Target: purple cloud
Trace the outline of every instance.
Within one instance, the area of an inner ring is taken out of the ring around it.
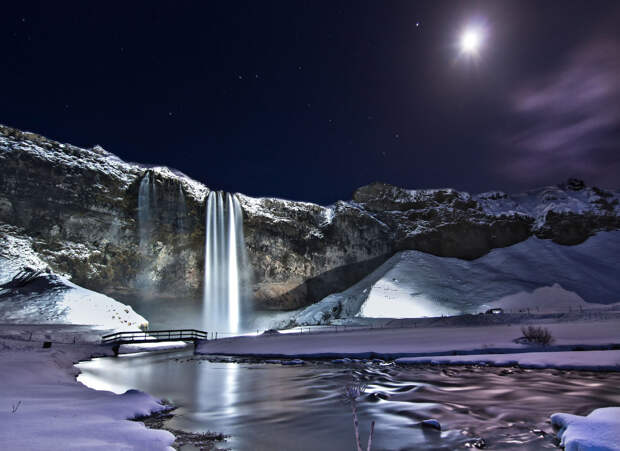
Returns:
[[[507,144],[510,150],[502,165],[502,172],[515,180],[530,183],[549,183],[574,175],[581,176],[591,183],[605,186],[618,187],[620,170],[620,43],[615,40],[594,40],[576,50],[562,68],[518,91],[512,100],[511,110],[523,125],[522,129],[512,135]]]

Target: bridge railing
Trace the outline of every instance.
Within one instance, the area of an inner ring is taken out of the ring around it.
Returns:
[[[143,343],[153,341],[183,341],[209,338],[207,332],[194,329],[181,329],[179,330],[138,331],[120,332],[106,335],[102,337],[102,344],[111,344],[119,342],[124,342],[128,343],[137,342]]]

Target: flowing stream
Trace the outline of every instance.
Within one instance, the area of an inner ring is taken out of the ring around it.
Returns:
[[[328,362],[308,362],[299,366],[259,363],[212,362],[187,350],[173,352],[125,355],[115,358],[97,358],[77,365],[82,372],[78,379],[89,387],[122,393],[128,389],[139,389],[180,406],[167,424],[172,428],[195,432],[214,431],[232,435],[223,447],[238,450],[355,450],[350,408],[339,400],[342,387],[355,378],[368,384],[367,393],[358,401],[362,441],[366,443],[371,419],[376,421],[373,450],[449,450],[470,448],[479,437],[486,441],[486,449],[512,449],[526,450],[557,449],[548,416],[558,411],[585,415],[595,408],[620,404],[620,373],[598,373],[554,370],[527,370],[511,368],[464,367],[407,367],[377,361],[340,365]],[[442,431],[421,427],[420,421],[434,417],[442,424]]]

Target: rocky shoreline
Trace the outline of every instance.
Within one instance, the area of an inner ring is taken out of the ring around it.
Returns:
[[[165,422],[175,416],[173,412],[177,409],[162,399],[162,403],[170,407],[166,411],[156,412],[146,416],[139,416],[130,420],[144,423],[148,428],[155,429],[165,430],[171,433],[175,436],[175,441],[171,446],[177,450],[182,450],[184,446],[188,446],[197,447],[200,451],[223,450],[228,448],[218,448],[217,445],[226,441],[228,436],[221,433],[205,432],[207,433],[193,433],[167,427]]]

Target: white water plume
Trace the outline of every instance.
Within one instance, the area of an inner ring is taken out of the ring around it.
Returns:
[[[243,322],[244,309],[243,304],[246,299],[244,278],[240,276],[247,271],[247,261],[243,231],[242,210],[237,198],[234,194],[219,192],[211,192],[207,197],[206,214],[205,262],[204,296],[203,301],[205,319],[204,326],[208,331],[223,331],[231,333],[240,332]]]

